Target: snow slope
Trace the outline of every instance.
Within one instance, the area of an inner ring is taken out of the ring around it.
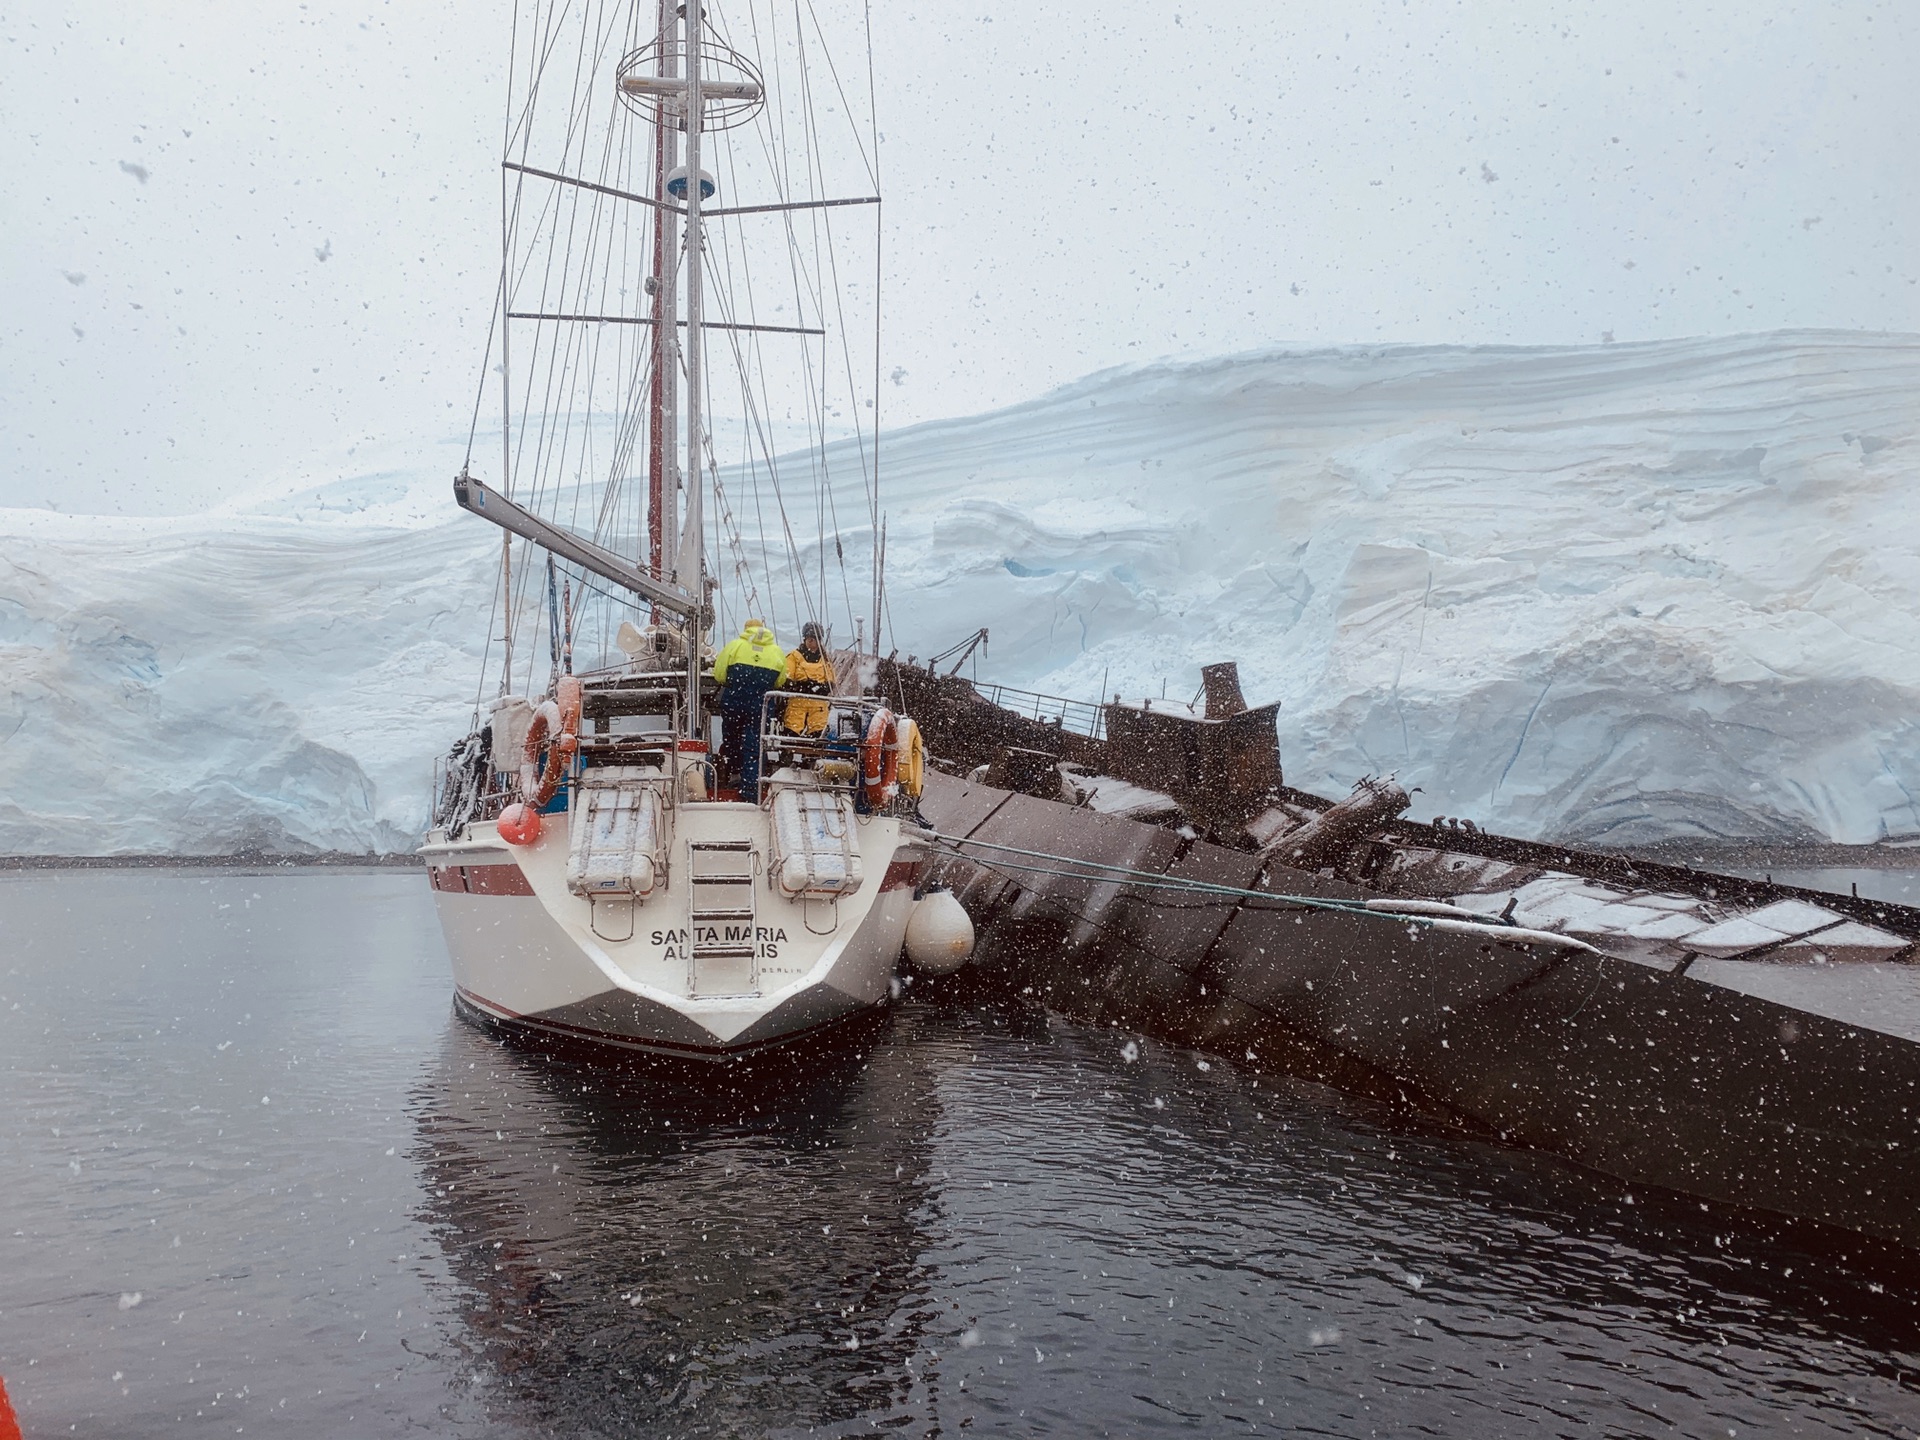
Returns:
[[[885,437],[890,615],[899,649],[928,654],[984,623],[993,633],[981,676],[1073,696],[1191,691],[1201,662],[1238,658],[1250,699],[1278,699],[1288,779],[1327,792],[1389,769],[1420,790],[1414,813],[1463,815],[1510,832],[1618,842],[1696,833],[1857,841],[1920,832],[1920,486],[1920,339],[1816,332],[1567,349],[1399,347],[1277,352],[1102,373],[1023,407]],[[403,848],[423,824],[431,759],[467,724],[493,590],[494,531],[452,510],[444,474],[370,474],[185,519],[137,520],[0,510],[0,853]],[[846,535],[849,563],[863,563],[865,540]]]

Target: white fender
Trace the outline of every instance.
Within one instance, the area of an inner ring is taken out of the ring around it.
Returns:
[[[972,922],[959,902],[950,891],[943,888],[930,890],[914,903],[905,931],[905,954],[911,964],[922,973],[935,976],[952,974],[966,964],[973,951],[975,937]]]

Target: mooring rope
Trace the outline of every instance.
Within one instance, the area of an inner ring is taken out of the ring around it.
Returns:
[[[1054,875],[1061,878],[1124,884],[1135,888],[1200,894],[1240,904],[1257,901],[1260,908],[1318,910],[1457,933],[1477,934],[1510,943],[1531,943],[1592,951],[1596,948],[1567,935],[1511,925],[1497,920],[1477,920],[1464,910],[1458,918],[1373,907],[1369,902],[1266,891],[1156,873],[1131,867],[935,832],[931,838],[961,854],[960,847],[970,846],[1048,863],[1031,864],[960,855],[993,870]]]

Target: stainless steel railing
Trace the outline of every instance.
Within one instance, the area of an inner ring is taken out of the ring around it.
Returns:
[[[1101,704],[1019,689],[1003,685],[976,681],[973,688],[985,700],[994,705],[1038,722],[1054,724],[1065,730],[1095,739],[1104,739],[1104,708]]]

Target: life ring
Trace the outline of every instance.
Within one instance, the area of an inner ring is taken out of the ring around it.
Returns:
[[[897,719],[897,752],[900,757],[898,776],[901,791],[916,801],[923,793],[925,765],[925,746],[921,732],[916,722],[909,717],[902,716]]]
[[[872,714],[861,748],[861,777],[868,803],[876,809],[891,801],[896,791],[899,766],[899,747],[898,724],[893,713],[884,707]]]
[[[556,699],[543,701],[535,710],[525,739],[520,775],[520,789],[527,802],[536,808],[543,807],[552,800],[569,768],[578,745],[578,730],[582,708],[582,686],[577,677],[563,676],[556,687]],[[540,769],[540,753],[543,746],[547,749],[544,770]]]

